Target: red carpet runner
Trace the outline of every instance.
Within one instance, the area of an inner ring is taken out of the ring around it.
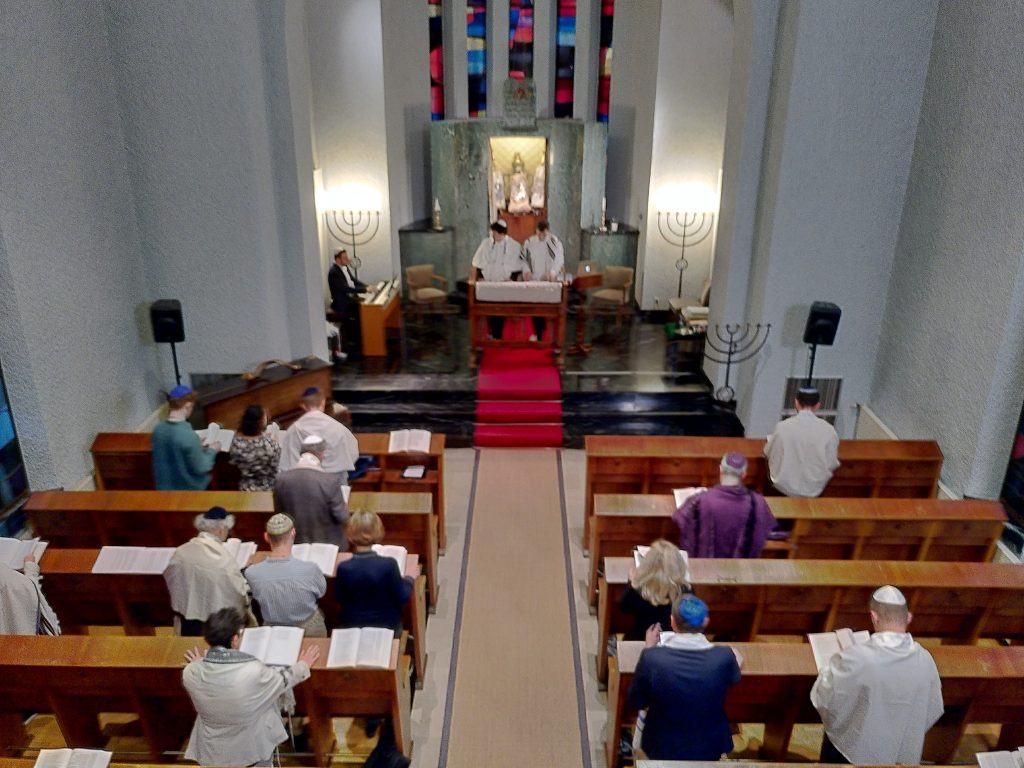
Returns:
[[[563,443],[561,390],[559,373],[553,363],[551,350],[527,348],[491,348],[484,351],[478,375],[478,397],[476,414],[475,445],[479,447],[561,447]]]

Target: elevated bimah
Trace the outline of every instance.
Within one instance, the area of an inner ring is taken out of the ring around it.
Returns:
[[[567,297],[567,287],[564,283],[542,281],[510,282],[475,281],[471,283],[469,298],[469,325],[470,367],[475,368],[477,364],[476,356],[486,347],[504,346],[551,348],[554,353],[559,370],[565,369],[565,336]],[[554,327],[550,339],[524,340],[489,339],[484,330],[484,317],[522,318],[540,317],[548,319]]]

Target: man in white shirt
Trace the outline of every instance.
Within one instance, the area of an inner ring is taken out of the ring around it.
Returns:
[[[794,403],[797,414],[778,423],[767,441],[764,451],[768,461],[770,479],[777,489],[788,496],[805,497],[816,497],[820,495],[840,463],[837,457],[839,438],[833,426],[816,414],[820,407],[820,395],[815,388],[800,388]]]
[[[27,555],[23,562],[23,574],[0,562],[0,635],[32,635],[41,634],[60,635],[58,619],[42,594],[40,570],[33,555]]]
[[[811,701],[821,716],[826,730],[820,762],[867,764],[920,764],[925,734],[943,714],[943,701],[939,676],[933,658],[906,631],[912,618],[903,594],[893,586],[884,586],[875,591],[869,605],[874,632],[866,643],[856,644],[834,655],[821,670],[811,692]]]
[[[482,241],[473,256],[471,282],[482,281],[502,282],[519,279],[523,269],[520,244],[507,236],[507,222],[503,219],[499,219],[490,225],[491,235]],[[504,327],[504,317],[494,317],[489,319],[492,338],[501,339]]]
[[[303,442],[307,437],[314,436],[322,438],[327,445],[322,466],[323,471],[335,475],[341,485],[347,481],[348,472],[354,469],[359,453],[358,442],[350,430],[324,411],[326,406],[326,397],[317,387],[310,387],[304,391],[300,405],[304,413],[284,433],[281,440],[282,447],[279,465],[279,473],[295,467],[303,450]]]
[[[523,245],[524,266],[523,276],[525,280],[544,281],[557,281],[564,272],[564,248],[562,242],[549,231],[549,223],[544,219],[536,224],[536,232]],[[530,340],[533,341],[542,336],[544,325],[544,319],[539,317],[532,318],[534,333]]]
[[[246,616],[249,605],[249,587],[235,558],[224,545],[234,524],[234,516],[227,513],[223,507],[215,506],[195,518],[194,524],[198,534],[188,542],[178,547],[172,556],[164,575],[168,588],[178,634],[185,636],[201,635],[202,623],[211,614],[223,608],[235,608]]]

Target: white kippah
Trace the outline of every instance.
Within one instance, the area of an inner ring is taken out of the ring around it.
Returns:
[[[310,435],[302,440],[302,445],[308,447],[314,447],[320,444],[325,442],[323,438],[317,435]]]
[[[890,585],[879,587],[873,594],[873,600],[880,604],[903,606],[907,604],[904,596],[900,590]]]

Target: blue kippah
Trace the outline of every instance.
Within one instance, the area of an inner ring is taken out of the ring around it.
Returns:
[[[228,514],[224,507],[218,506],[214,506],[204,513],[203,518],[210,520],[223,520],[227,518]]]
[[[170,399],[178,399],[189,395],[193,393],[193,391],[189,386],[180,384],[170,390],[169,395]]]
[[[700,628],[708,615],[708,607],[702,600],[693,595],[686,595],[680,602],[677,611],[677,616],[682,622],[691,627]]]
[[[303,392],[302,396],[307,397],[319,394],[319,389],[316,387],[307,387]]]

